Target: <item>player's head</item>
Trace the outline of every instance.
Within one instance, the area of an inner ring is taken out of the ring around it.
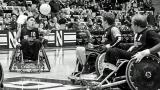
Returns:
[[[34,28],[35,26],[35,18],[33,16],[29,16],[31,17],[28,17],[26,22],[27,26],[27,27]]]
[[[107,12],[103,14],[103,26],[114,25],[115,21],[115,15],[113,13]]]
[[[134,15],[132,18],[132,23],[131,21],[133,31],[137,33],[142,31],[139,30],[141,29],[140,28],[144,29],[142,28],[146,28],[148,23],[147,22],[146,16],[138,14]]]
[[[113,13],[107,12],[108,13],[104,13],[103,16],[103,21],[108,23],[109,25],[113,25],[115,22],[115,15]]]

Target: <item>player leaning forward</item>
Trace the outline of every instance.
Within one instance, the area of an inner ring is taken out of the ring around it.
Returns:
[[[113,64],[116,65],[117,60],[120,59],[128,59],[128,60],[132,59],[136,59],[136,62],[140,62],[142,58],[150,54],[158,55],[158,53],[160,50],[160,35],[159,35],[155,32],[153,30],[149,30],[147,27],[147,21],[145,16],[139,14],[132,16],[132,30],[133,30],[135,34],[134,41],[134,45],[130,47],[128,51],[122,50],[123,49],[114,48],[110,48],[106,53],[105,62],[108,62]]]

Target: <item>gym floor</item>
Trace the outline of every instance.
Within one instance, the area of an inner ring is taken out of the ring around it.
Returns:
[[[72,47],[68,48],[60,48],[50,49],[46,49],[46,51],[51,67],[51,71],[49,72],[31,73],[12,72],[9,72],[9,67],[11,60],[10,60],[13,50],[7,51],[1,51],[0,54],[0,61],[2,65],[4,72],[4,90],[85,90],[84,87],[77,85],[72,85],[68,78],[69,75],[73,72],[76,65],[76,56],[75,47]],[[118,89],[113,89],[116,90],[120,90]]]

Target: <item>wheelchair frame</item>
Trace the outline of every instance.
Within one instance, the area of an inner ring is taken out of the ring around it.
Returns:
[[[80,73],[75,75],[75,77],[72,77],[70,78],[73,84],[77,81],[80,82],[81,85],[87,85],[87,88],[92,89],[98,89],[98,90],[111,87],[117,86],[125,84],[128,84],[130,89],[133,90],[138,90],[138,87],[133,83],[135,83],[137,82],[132,80],[132,74],[130,73],[136,73],[131,70],[136,67],[134,67],[135,63],[135,60],[133,60],[119,59],[118,62],[121,63],[117,66],[107,63],[103,64],[103,61],[105,60],[100,60],[103,59],[104,59],[105,53],[102,54],[98,54],[100,55],[98,56],[95,63],[96,71],[99,77],[95,79],[90,80],[86,79],[80,78],[80,74],[82,74],[80,71]],[[113,75],[117,73],[117,71],[125,64],[127,64],[126,70],[124,70],[125,75],[123,76],[116,77],[111,81],[107,80]],[[106,77],[101,82],[95,83],[90,82],[92,81],[98,81],[103,75],[103,69],[107,67],[109,68],[113,71]],[[123,33],[128,35],[127,36],[126,38],[126,35],[121,37],[123,38],[122,42],[125,41],[124,43],[126,43],[126,41],[130,40],[129,38],[131,38],[131,40],[132,42],[133,38],[132,34],[130,35],[127,34],[130,33],[131,32],[126,32],[128,33]],[[157,57],[153,55],[149,55],[145,57],[149,58],[148,57],[154,58],[155,61],[157,61],[159,67],[160,65],[160,59]],[[152,77],[152,72],[150,71],[148,72],[143,72],[145,73],[145,77],[150,79],[151,75]],[[151,89],[146,89],[146,88],[143,90],[153,90]],[[129,42],[129,44],[134,44],[130,42]],[[120,79],[119,81],[115,81],[118,79]],[[77,64],[76,69],[78,66]],[[158,74],[159,76],[160,74],[160,73]],[[158,88],[160,87],[159,85]],[[158,89],[153,89],[156,90]],[[100,57],[101,59],[99,59]],[[144,67],[143,65],[142,67]],[[142,80],[141,82],[143,82]],[[144,88],[143,86],[142,88]],[[82,70],[83,72],[83,69]]]
[[[103,80],[99,83],[97,84],[99,85],[91,85],[90,88],[94,89],[92,88],[97,89],[97,88],[100,89],[107,88],[120,85],[126,83],[128,84],[130,89],[133,90],[139,90],[137,89],[139,88],[135,85],[136,81],[132,80],[132,73],[136,73],[135,72],[131,70],[136,67],[134,67],[135,61],[136,60],[130,60],[130,61],[123,59],[119,59],[118,62],[120,62],[120,63],[117,68],[112,66],[112,65],[110,66],[116,69],[112,69],[113,71]],[[126,62],[127,64],[127,66],[125,72],[125,76],[121,76],[117,77],[114,78],[113,82],[109,82],[108,78],[109,78],[118,71],[121,66],[125,64]],[[147,58],[151,58],[154,60],[152,61],[157,61],[157,65],[158,63],[160,66],[159,62],[160,64],[160,60],[157,56],[153,55],[149,55],[145,57]],[[145,77],[149,79],[151,79],[151,77],[153,72],[149,71],[148,72],[144,72],[145,74],[144,78]],[[104,73],[100,73],[100,77],[99,75],[98,80],[103,74]],[[104,66],[107,67],[109,68],[110,67],[109,64]],[[118,81],[114,81],[117,79],[118,79],[118,78],[122,80]],[[154,90],[158,90],[159,86],[158,85],[158,89],[156,86],[156,89],[152,89]],[[146,90],[151,90],[151,89],[152,88],[148,89]],[[104,53],[101,55],[105,55]],[[99,58],[101,56],[100,54]],[[106,83],[106,84],[103,83],[107,82]],[[140,88],[141,88],[143,87],[138,87]],[[99,72],[101,72],[100,70]]]
[[[81,74],[83,73],[81,72],[75,75],[75,77],[72,77],[70,78],[73,84],[77,81],[78,83],[79,81],[81,85],[87,85],[87,87],[86,88],[99,90],[101,89],[108,88],[121,85],[126,83],[127,85],[128,83],[128,88],[130,88],[132,90],[138,90],[138,87],[133,83],[137,83],[131,79],[132,75],[131,73],[135,73],[130,69],[136,68],[134,67],[135,61],[136,60],[132,60],[120,59],[117,61],[119,64],[118,66],[113,65],[109,63],[107,63],[103,64],[104,59],[105,53],[102,54],[99,54],[99,55],[96,60],[96,71],[98,71],[99,75],[100,76],[95,79],[85,79],[80,77],[80,73]],[[112,76],[118,72],[118,71],[125,63],[127,66],[125,71],[125,75],[113,77],[115,78],[111,81],[108,79],[112,77]],[[94,82],[97,81],[103,76],[103,72],[102,72],[104,68],[109,68],[113,71],[107,75],[107,77],[100,82]],[[146,57],[146,58],[150,57],[153,58],[153,59],[155,62],[156,60],[160,67],[160,60],[157,56],[153,55],[149,55],[147,56]],[[146,76],[144,77],[149,77],[151,73],[152,76],[152,72],[145,72]],[[103,65],[101,66],[98,65]],[[158,89],[153,89],[156,90]],[[149,88],[148,90],[150,90]],[[101,64],[98,64],[99,63]],[[82,70],[83,72],[83,69]]]
[[[41,50],[40,48],[39,53],[37,63],[31,62],[28,60],[26,63],[23,58],[23,53],[21,49],[20,51],[20,47],[15,47],[17,48],[13,51],[11,59],[12,60],[10,66],[9,67],[9,71],[12,72],[17,72],[16,68],[14,68],[14,70],[12,70],[12,66],[13,66],[15,62],[19,61],[20,63],[20,72],[27,72],[29,71],[25,71],[25,69],[29,69],[30,68],[25,68],[25,65],[30,64],[32,67],[33,63],[34,63],[36,67],[37,68],[31,68],[31,70],[29,72],[34,72],[34,70],[32,69],[37,69],[36,73],[37,72],[42,72],[40,71],[45,72],[50,72],[51,67],[50,66],[49,61],[47,56],[43,45],[42,44]],[[42,63],[45,62],[47,67],[47,70],[44,70],[45,68],[44,64]],[[40,53],[42,53],[42,56],[40,56]],[[16,55],[19,54],[18,56]]]

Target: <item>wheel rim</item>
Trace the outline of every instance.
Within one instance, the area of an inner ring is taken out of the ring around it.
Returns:
[[[103,72],[104,68],[103,63],[104,63],[105,55],[107,53],[102,53],[104,54],[99,55],[96,61],[97,62],[96,65],[97,65],[96,68],[97,71],[100,76]]]
[[[156,57],[152,55],[150,55],[145,57],[140,61],[142,62],[138,63],[135,63],[135,60],[130,60],[130,61],[127,66],[126,73],[126,77],[127,83],[128,83],[130,88],[133,90],[155,90],[160,86],[156,86],[159,84],[157,84],[160,80],[159,81],[160,75],[159,77],[160,73],[156,71],[159,69],[160,69],[160,65],[159,64],[160,60]]]
[[[1,72],[0,77],[1,75],[0,80],[0,84],[3,84],[4,74],[3,69],[1,63],[0,64],[0,74]]]

